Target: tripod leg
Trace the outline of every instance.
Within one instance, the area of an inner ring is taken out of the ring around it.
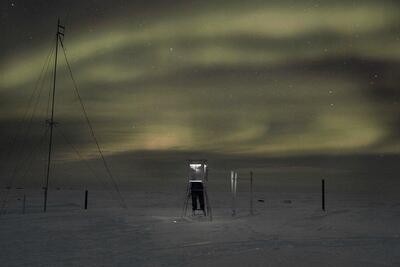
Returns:
[[[182,212],[182,216],[180,217],[182,217],[186,216],[188,203],[189,201],[190,195],[191,197],[190,189],[190,185],[188,185],[187,188],[185,199]]]
[[[208,216],[210,217],[210,221],[212,221],[212,210],[210,204],[207,188],[205,185],[204,190],[204,194],[206,203],[206,207],[205,216],[209,215]]]

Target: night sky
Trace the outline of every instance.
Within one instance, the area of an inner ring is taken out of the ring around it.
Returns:
[[[28,154],[39,140],[45,126],[48,93],[51,86],[51,64],[42,84],[43,90],[40,96],[39,90],[33,95],[38,103],[24,147],[20,148],[24,135],[20,134],[15,148],[11,148],[13,135],[21,131],[20,123],[45,61],[55,43],[57,16],[66,27],[64,42],[72,69],[98,138],[107,157],[121,158],[139,154],[157,158],[157,162],[171,154],[195,157],[213,155],[217,158],[241,157],[251,163],[253,158],[274,158],[355,157],[361,156],[392,157],[400,154],[400,5],[394,1],[287,1],[124,1],[5,1],[1,2],[0,41],[0,143],[5,174],[17,160],[17,154]],[[82,158],[93,159],[98,158],[70,81],[61,51],[59,64],[55,114],[59,129],[79,151]],[[56,135],[56,159],[72,162],[81,159]],[[135,160],[123,166],[135,165]]]

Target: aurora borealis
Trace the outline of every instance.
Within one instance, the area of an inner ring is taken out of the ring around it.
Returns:
[[[199,151],[232,155],[290,156],[374,154],[398,154],[400,150],[400,90],[400,5],[394,1],[301,1],[149,1],[142,3],[125,1],[2,1],[1,10],[0,103],[1,146],[7,148],[34,84],[52,45],[58,16],[67,28],[64,42],[74,74],[103,148],[107,155],[143,151]],[[91,155],[90,138],[83,137],[86,129],[73,94],[64,61],[60,58],[55,117],[84,155]],[[46,118],[38,113],[37,123],[42,123]]]

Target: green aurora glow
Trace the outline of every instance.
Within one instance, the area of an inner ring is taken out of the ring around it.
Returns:
[[[215,152],[227,154],[266,155],[275,156],[288,155],[378,153],[400,153],[399,133],[400,11],[400,7],[392,2],[379,1],[371,2],[365,1],[352,5],[345,1],[325,5],[316,1],[284,1],[267,4],[260,2],[225,5],[220,2],[192,6],[179,3],[177,9],[155,9],[139,16],[134,17],[135,4],[126,6],[124,11],[106,13],[94,23],[73,21],[67,27],[65,43],[73,70],[97,133],[107,153],[119,153],[140,150],[170,150]],[[0,123],[4,129],[11,122],[19,119],[48,52],[54,32],[49,32],[48,37],[26,49],[12,49],[0,58],[0,92],[2,99]],[[64,61],[60,59],[60,66],[56,115],[58,120],[84,149],[88,140],[75,134],[84,131],[84,122],[77,111],[79,107],[71,92]],[[17,30],[11,38],[19,39]],[[88,144],[86,153],[91,154]]]

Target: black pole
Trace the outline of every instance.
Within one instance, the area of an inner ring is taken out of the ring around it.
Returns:
[[[84,209],[87,210],[88,202],[88,190],[85,190],[85,200]]]
[[[254,172],[250,171],[250,214],[253,215],[253,173]]]
[[[325,211],[325,181],[326,180],[322,179],[322,189],[321,187],[322,191],[322,210]]]
[[[56,44],[55,59],[54,66],[53,79],[52,102],[51,117],[49,122],[50,130],[49,142],[48,153],[48,159],[46,178],[46,184],[44,194],[44,206],[43,211],[46,212],[47,208],[47,199],[49,182],[50,172],[51,159],[52,145],[53,138],[54,116],[55,95],[56,89],[56,80],[57,70],[58,52],[59,41],[60,27],[60,20],[58,19],[57,31],[56,36]]]

